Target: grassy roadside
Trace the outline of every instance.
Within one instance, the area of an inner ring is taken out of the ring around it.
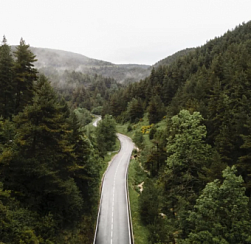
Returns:
[[[128,136],[133,139],[135,135],[136,132],[141,132],[143,136],[144,140],[144,146],[147,147],[148,147],[153,145],[149,138],[149,132],[151,127],[148,128],[150,129],[143,129],[149,126],[149,122],[147,116],[147,114],[146,113],[142,119],[141,119],[136,123],[131,124],[128,122],[124,124],[117,124],[117,126],[116,128],[119,133],[124,134]],[[144,134],[143,132],[144,130]]]
[[[140,194],[139,189],[137,185],[143,182],[144,176],[145,173],[141,169],[138,164],[139,164],[137,160],[133,159],[130,162],[128,174],[128,179],[129,193],[131,212],[133,229],[134,239],[134,243],[137,244],[144,244],[148,243],[148,234],[149,236],[148,230],[142,223],[140,218],[139,207],[139,196]]]
[[[148,152],[154,145],[153,141],[149,137],[150,130],[154,127],[156,130],[156,132],[162,133],[165,129],[167,125],[167,120],[165,116],[161,121],[154,125],[150,125],[146,113],[143,118],[138,121],[137,123],[131,124],[129,122],[124,124],[117,124],[117,131],[122,134],[126,135],[135,140],[137,133],[142,135],[143,139],[142,146],[140,147],[141,151],[137,158],[130,161],[128,172],[128,182],[130,203],[132,220],[134,238],[135,244],[148,244],[149,231],[147,227],[142,223],[140,214],[139,203],[140,190],[138,185],[145,181],[146,177],[146,173],[143,170],[139,165],[139,156],[144,162],[144,157],[146,157]],[[144,184],[143,187],[144,190]]]
[[[137,185],[143,182],[145,177],[145,174],[141,168],[140,169],[139,163],[137,159],[132,159],[130,162],[128,170],[128,182],[129,194],[131,213],[133,229],[134,241],[135,244],[144,244],[148,243],[148,234],[149,236],[148,230],[143,224],[141,221],[139,210],[139,199],[140,193],[139,188]],[[128,129],[129,123],[123,124],[117,124],[117,131],[122,134],[124,134],[132,138],[134,137],[136,130],[140,131],[141,127],[147,125],[148,122],[144,119],[138,123],[133,125],[132,124],[133,129],[128,131]],[[149,136],[148,135],[144,135],[142,136],[147,138],[144,141],[148,140]]]

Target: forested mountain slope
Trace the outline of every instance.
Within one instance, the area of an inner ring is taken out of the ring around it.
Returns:
[[[168,65],[175,61],[178,58],[186,55],[190,52],[194,50],[194,48],[189,48],[178,52],[158,62],[152,66],[140,64],[113,64],[113,63],[100,60],[93,59],[80,54],[59,50],[43,48],[30,47],[30,50],[36,55],[37,61],[34,65],[39,71],[47,76],[47,77],[52,78],[52,83],[56,82],[65,83],[65,78],[64,76],[65,72],[74,72],[82,73],[88,75],[100,75],[107,78],[111,78],[115,79],[119,83],[129,83],[136,82],[149,76],[151,71],[151,67],[157,67],[161,65]],[[14,46],[11,48],[14,50]]]
[[[152,66],[156,68],[157,67],[162,65],[163,66],[169,65],[179,58],[183,56],[185,56],[189,54],[191,52],[195,50],[195,48],[188,48],[177,52],[172,55],[169,56],[159,61],[155,64]]]
[[[83,55],[64,51],[51,49],[31,47],[31,51],[35,54],[38,60],[35,64],[35,66],[38,70],[44,74],[49,77],[53,74],[54,78],[60,81],[64,79],[64,71],[72,72],[73,71],[80,72],[84,74],[92,75],[96,74],[101,75],[107,78],[111,78],[115,79],[118,83],[130,82],[134,82],[144,78],[148,76],[150,72],[150,65],[127,64],[119,65],[108,62],[103,61],[89,58]]]
[[[139,140],[141,134],[145,135],[145,130],[137,130],[137,123],[147,111],[149,123],[152,129],[147,131],[153,140],[152,148],[146,145],[139,160],[150,173],[139,201],[142,219],[150,232],[150,243],[250,243],[250,204],[249,200],[251,195],[251,106],[251,22],[237,26],[233,31],[229,31],[222,36],[209,41],[203,46],[197,48],[167,66],[163,65],[153,69],[150,76],[141,81],[122,88],[111,96],[105,107],[112,114],[122,123],[132,123],[128,128],[136,128],[135,136]],[[168,116],[165,130],[154,125],[161,121],[164,115]]]
[[[98,134],[85,131],[84,127],[90,118],[90,112],[82,108],[75,109],[79,103],[74,107],[70,102],[71,110],[62,95],[55,91],[48,80],[44,75],[39,75],[34,65],[36,57],[22,38],[13,54],[4,36],[0,51],[0,193],[0,243],[12,244],[29,243],[45,243],[49,244],[58,243],[92,243],[93,241],[99,196],[99,186],[101,178],[101,170],[105,165],[103,159],[106,150],[100,151],[101,141]],[[110,117],[110,135],[116,138],[114,121]],[[114,145],[115,140],[108,145]],[[102,126],[108,126],[104,122]]]
[[[40,71],[50,76],[59,95],[44,76],[38,76],[37,70],[34,66],[36,58],[22,39],[13,55],[5,38],[0,48],[0,88],[0,123],[0,217],[0,241],[7,243],[90,243],[93,236],[94,214],[100,176],[102,149],[104,145],[99,145],[98,135],[88,137],[83,131],[81,123],[78,119],[90,115],[86,109],[99,113],[112,115],[121,123],[127,123],[129,130],[134,132],[134,138],[141,150],[137,158],[139,165],[146,171],[144,189],[139,198],[139,209],[142,221],[149,231],[149,243],[251,243],[250,231],[251,227],[250,202],[251,190],[251,22],[243,24],[195,49],[165,65],[158,65],[152,69],[149,76],[135,83],[131,83],[125,86],[120,85],[114,79],[95,74],[98,70],[102,72],[112,67],[112,72],[117,71],[117,66],[106,62],[93,60],[71,54],[61,65],[56,63],[67,53],[61,51],[51,54],[52,68],[42,68],[45,62],[42,58]],[[150,125],[139,128],[138,123],[145,114]],[[83,68],[89,70],[86,75],[77,70]],[[121,66],[123,70],[136,68],[133,66]],[[147,144],[143,141],[148,135],[151,141]],[[67,65],[76,70],[64,70]],[[144,70],[148,67],[139,67]]]

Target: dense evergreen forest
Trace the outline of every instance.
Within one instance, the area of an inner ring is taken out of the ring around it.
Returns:
[[[251,191],[251,22],[241,25],[219,37],[209,41],[205,45],[192,50],[184,56],[165,66],[159,66],[153,69],[149,77],[120,89],[110,97],[109,101],[104,106],[107,112],[113,115],[119,122],[128,124],[128,130],[135,129],[134,139],[142,150],[138,158],[141,164],[149,173],[145,180],[144,189],[139,198],[139,207],[142,221],[149,231],[149,243],[251,243],[251,205],[250,201]],[[137,127],[137,123],[141,121],[145,113],[150,124],[148,131],[152,144],[150,146],[143,142],[145,131]],[[158,122],[163,120],[165,115],[166,124],[165,128],[158,126]]]
[[[77,101],[77,95],[73,96],[69,105],[62,95],[55,90],[45,76],[38,73],[34,66],[36,58],[22,38],[13,54],[4,36],[0,50],[0,243],[26,243],[92,243],[94,235],[99,197],[99,188],[101,176],[101,171],[104,167],[103,157],[107,150],[99,151],[102,146],[102,138],[106,137],[112,147],[115,142],[115,123],[110,117],[104,118],[103,122],[98,125],[98,131],[103,131],[105,127],[110,127],[109,134],[106,130],[103,134],[86,132],[84,126],[92,120],[90,113],[87,109],[79,107],[82,101]],[[98,81],[96,76],[96,83],[92,84],[91,88],[98,92],[95,84],[104,82]],[[73,90],[68,90],[68,94],[63,94],[66,98]]]
[[[138,82],[122,86],[113,79],[95,75],[89,75],[74,71],[65,73],[65,83],[54,82],[52,87],[46,76],[40,75],[34,67],[36,58],[22,39],[13,54],[5,38],[0,48],[0,210],[0,242],[7,243],[91,243],[96,215],[96,208],[102,160],[108,149],[105,145],[114,144],[115,122],[108,114],[113,116],[118,123],[127,125],[128,131],[133,131],[135,141],[140,149],[136,158],[144,172],[144,189],[139,195],[139,211],[143,225],[148,228],[148,243],[209,243],[240,244],[251,243],[251,81],[251,22],[247,22],[197,48],[187,50],[184,55],[176,57],[166,64],[153,67],[150,76]],[[91,121],[91,113],[102,114],[105,120],[93,135],[82,128]],[[142,117],[147,117],[148,126],[140,129],[137,125],[142,122]],[[112,131],[108,139],[103,132]],[[151,143],[146,143],[146,136]]]

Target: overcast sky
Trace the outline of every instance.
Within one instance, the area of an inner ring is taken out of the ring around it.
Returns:
[[[152,64],[180,50],[191,47],[201,46],[214,37],[223,35],[227,30],[231,30],[243,22],[251,21],[251,0],[151,0],[6,0],[2,0],[0,8],[0,35],[5,35],[10,45],[17,45],[22,37],[30,46],[58,49],[82,54],[89,57],[116,63],[129,63]]]

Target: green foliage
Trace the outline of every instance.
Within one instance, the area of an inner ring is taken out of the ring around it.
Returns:
[[[99,107],[94,107],[91,112],[92,114],[101,115],[103,110],[103,106],[97,106]]]
[[[111,78],[107,78],[97,74],[93,75],[74,71],[71,72],[66,70],[63,75],[63,77],[56,83],[54,78],[53,83],[52,83],[55,88],[65,99],[69,104],[72,109],[77,109],[78,107],[87,109],[93,113],[102,115],[106,113],[110,106],[107,106],[106,100],[110,97],[116,92],[121,85]]]
[[[203,172],[204,168],[209,166],[211,155],[211,147],[203,141],[206,137],[206,126],[201,124],[203,119],[199,112],[194,112],[192,115],[188,110],[183,110],[177,115],[172,117],[171,121],[170,130],[170,134],[171,134],[167,140],[167,150],[168,156],[167,161],[167,167],[170,174],[175,176],[180,175],[179,182],[181,179],[186,186],[191,185],[193,190],[201,188],[202,184],[198,179]],[[180,182],[176,184],[180,184]]]
[[[206,135],[206,127],[202,124],[203,118],[197,111],[192,114],[187,110],[183,110],[177,115],[172,117],[170,124],[169,131],[170,135],[167,140],[167,146],[166,148],[168,156],[166,161],[167,165],[164,178],[166,206],[169,210],[169,216],[177,226],[176,228],[184,230],[183,235],[186,234],[187,223],[186,218],[188,209],[193,205],[200,192],[203,188],[205,181],[206,169],[210,164],[212,152],[211,151],[211,147],[204,142]],[[174,234],[168,233],[174,237]]]
[[[120,106],[115,115],[119,121],[123,121],[127,114],[127,104],[131,102],[134,97],[142,100],[144,111],[148,111],[150,123],[157,118],[158,104],[163,103],[166,107],[168,121],[164,128],[158,128],[158,123],[155,124],[156,132],[151,135],[153,145],[146,146],[146,139],[141,148],[145,148],[140,155],[141,164],[149,171],[149,175],[154,181],[154,187],[159,188],[163,191],[160,199],[160,211],[164,213],[168,220],[162,222],[159,226],[156,221],[153,226],[148,226],[152,234],[151,243],[176,243],[178,238],[181,244],[183,239],[187,239],[190,232],[191,224],[188,220],[188,212],[192,210],[206,183],[212,182],[217,178],[221,183],[225,178],[220,174],[226,167],[236,165],[238,173],[243,177],[246,197],[250,197],[251,193],[250,145],[251,89],[251,43],[250,38],[251,22],[241,25],[223,35],[208,42],[203,46],[197,48],[166,66],[158,66],[153,69],[150,76],[134,84],[130,84],[112,97],[113,104]],[[236,233],[236,240],[231,242],[226,237],[211,239],[195,239],[189,243],[213,243],[219,243],[221,238],[223,243],[248,243],[248,240],[240,239]],[[233,226],[225,225],[221,233],[228,233],[230,237],[235,224],[239,225],[238,219],[233,219]],[[209,226],[209,231],[200,234],[206,237],[213,227]],[[138,130],[137,123],[130,134]],[[247,211],[249,205],[244,205],[243,212]],[[161,238],[164,229],[166,232],[166,238]],[[164,154],[166,163],[162,166]],[[156,102],[157,97],[160,102]],[[239,198],[235,194],[234,198]]]
[[[83,127],[91,122],[92,122],[93,118],[92,115],[87,109],[78,107],[78,108],[74,110],[75,115],[76,113],[77,119],[80,123],[79,127],[80,126]]]
[[[211,147],[203,142],[206,137],[206,129],[205,125],[202,125],[203,118],[199,112],[195,112],[191,115],[189,111],[185,110],[181,110],[179,114],[172,117],[171,121],[170,130],[170,135],[168,139],[167,147],[167,151],[169,155],[167,161],[167,165],[169,169],[174,169],[178,167],[182,169],[186,167],[195,167],[195,168],[203,162],[205,165],[211,155],[209,151]]]
[[[139,210],[142,222],[147,226],[149,234],[148,237],[148,243],[154,244],[155,243],[166,243],[169,241],[166,234],[167,232],[167,223],[168,221],[165,216],[160,212],[161,198],[161,192],[154,183],[153,181],[148,178],[149,179],[145,179],[143,187],[144,187],[144,189],[140,195],[139,198]],[[170,232],[170,228],[169,226],[169,230]]]
[[[158,192],[153,183],[150,179],[146,179],[144,183],[144,189],[139,199],[139,202],[140,212],[142,220],[146,225],[153,224],[155,223],[155,218],[157,218],[159,209]]]
[[[127,132],[128,132],[132,131],[132,127],[130,123],[127,128]]]
[[[116,123],[114,119],[109,115],[107,115],[98,123],[97,128],[95,132],[96,136],[96,139],[97,147],[101,155],[104,156],[108,151],[112,151],[114,146],[115,146],[116,140]]]
[[[251,239],[250,230],[251,226],[250,219],[250,214],[247,207],[248,205],[248,197],[245,196],[245,187],[242,186],[243,180],[241,176],[235,176],[236,169],[227,167],[223,172],[224,180],[222,184],[217,180],[207,184],[199,198],[198,198],[194,207],[194,211],[191,211],[188,219],[191,224],[192,222],[192,229],[189,234],[189,236],[184,243],[229,243],[233,244],[240,243],[251,243]]]
[[[136,243],[143,244],[147,243],[148,235],[148,230],[144,224],[142,222],[141,217],[139,211],[139,198],[140,198],[139,194],[139,189],[138,185],[144,181],[146,177],[146,173],[143,170],[139,165],[139,161],[136,159],[130,161],[129,167],[128,178],[128,182],[130,198],[130,205],[132,218],[133,226],[134,242]],[[143,187],[144,189],[144,184]]]
[[[139,99],[133,98],[128,104],[127,112],[129,117],[130,122],[136,122],[141,118],[143,117],[144,113],[143,105],[141,99]]]
[[[44,214],[50,213],[63,215],[63,221],[69,221],[77,217],[83,203],[79,195],[79,191],[72,180],[69,177],[76,166],[75,161],[75,156],[73,153],[73,147],[67,139],[69,134],[68,125],[64,117],[63,108],[60,104],[54,92],[45,78],[41,76],[37,85],[37,93],[34,97],[33,104],[25,107],[23,112],[14,118],[16,125],[16,135],[13,141],[13,147],[4,152],[2,160],[4,164],[3,171],[3,176],[5,187],[19,192],[16,197],[28,206]]]
[[[155,134],[157,131],[155,127],[153,126],[150,131],[149,134],[149,139],[152,140],[153,139]]]
[[[77,229],[83,219],[89,221],[83,224],[89,226],[83,234],[79,234],[83,240],[90,242],[93,236],[93,224],[95,220],[95,215],[100,175],[100,160],[90,140],[83,134],[80,122],[74,112],[71,115],[67,105],[55,92],[48,81],[44,76],[40,76],[35,87],[32,103],[28,103],[18,115],[13,118],[13,122],[6,120],[0,120],[1,153],[0,160],[0,175],[5,191],[1,190],[0,195],[6,197],[4,203],[0,197],[0,211],[3,218],[2,227],[2,240],[7,243],[69,243],[63,239],[63,230],[72,231]]]
[[[143,135],[140,131],[136,131],[133,137],[133,140],[135,143],[139,148],[143,148],[143,147],[144,143],[143,145],[144,140]]]
[[[150,124],[154,124],[158,122],[162,119],[166,112],[165,111],[165,107],[161,99],[157,94],[156,96],[152,97],[149,103],[148,112],[148,116],[149,122]]]
[[[0,181],[0,243],[37,243],[45,241],[35,233],[35,225],[39,225],[38,221],[37,223],[38,216],[33,212],[23,208],[20,208],[20,203],[14,199],[11,195],[11,191],[3,190],[3,185]]]
[[[20,43],[17,47],[15,52],[14,53],[15,61],[14,66],[15,84],[16,88],[15,93],[16,94],[15,99],[15,114],[23,110],[23,109],[26,105],[31,103],[33,96],[34,87],[33,89],[34,80],[35,82],[37,79],[37,71],[34,67],[34,62],[36,61],[35,56],[29,49],[29,44],[28,46],[22,38],[21,37]]]
[[[5,36],[3,38],[2,44],[0,47],[0,88],[1,86],[0,95],[0,116],[1,116],[5,119],[10,118],[11,116],[14,112],[15,105],[14,103],[15,99],[14,95],[15,93],[15,89],[13,69],[14,62],[11,53],[11,48],[7,43]]]
[[[4,148],[4,147],[8,147],[11,146],[13,137],[14,137],[15,133],[15,126],[11,121],[7,120],[3,120],[1,116],[0,118],[0,150],[1,154]]]
[[[179,51],[172,55],[167,57],[167,58],[161,60],[154,65],[154,67],[157,67],[161,65],[164,66],[169,65],[176,61],[179,58],[187,55],[191,52],[195,51],[195,48],[186,48],[186,49]]]
[[[70,110],[64,98],[71,94],[71,90],[60,96],[55,91],[46,77],[42,75],[37,78],[37,72],[34,68],[35,56],[22,38],[20,44],[14,52],[14,62],[11,55],[10,49],[4,36],[2,45],[0,49],[0,83],[1,87],[0,110],[0,243],[45,243],[49,244],[56,243],[92,243],[94,234],[94,225],[96,218],[101,168],[101,159],[98,154],[94,137],[91,133],[86,137],[83,126],[93,120],[89,111],[83,108],[77,108],[74,112]],[[76,90],[73,99],[70,103],[72,109],[82,104],[91,109],[91,105],[96,107],[104,103],[103,98],[109,95],[106,88],[110,87],[112,92],[116,90],[112,80],[95,76],[96,82],[89,89],[94,89],[90,93],[80,84],[73,84],[72,88]],[[81,74],[72,74],[76,78],[81,78]]]

